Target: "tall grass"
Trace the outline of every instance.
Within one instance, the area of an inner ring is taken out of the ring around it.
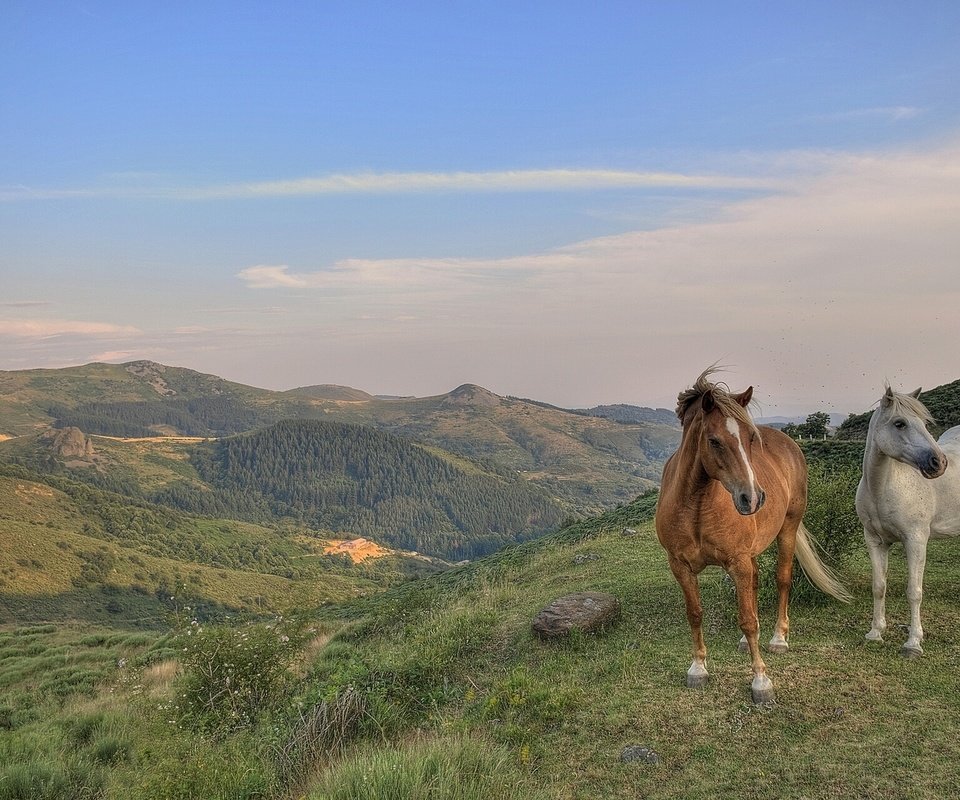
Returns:
[[[363,746],[330,770],[308,795],[309,800],[494,800],[537,800],[548,797],[536,789],[527,776],[520,772],[507,752],[493,745],[474,738],[449,736],[386,747],[372,743]]]

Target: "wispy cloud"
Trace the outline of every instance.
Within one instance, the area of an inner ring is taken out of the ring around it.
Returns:
[[[213,200],[294,197],[346,194],[461,193],[470,192],[556,192],[619,189],[666,188],[699,190],[772,190],[784,188],[783,182],[766,177],[578,168],[472,172],[371,172],[304,177],[256,182],[237,182],[206,186],[163,185],[152,181],[137,186],[125,181],[120,185],[80,188],[50,188],[19,186],[0,187],[0,201],[33,200],[107,197],[123,199]]]
[[[880,119],[897,122],[915,118],[923,114],[924,109],[913,106],[881,106],[853,109],[818,115],[814,118],[821,120],[831,120],[840,121],[845,120]]]
[[[29,320],[0,320],[0,335],[27,338],[45,338],[66,335],[81,335],[92,336],[115,335],[135,335],[141,333],[136,327],[119,325],[109,323],[85,321],[45,319],[33,319]]]
[[[138,351],[128,350],[112,350],[92,354],[89,357],[90,360],[96,362],[122,362],[134,359],[134,357],[138,355]]]
[[[595,169],[546,169],[534,170],[435,173],[431,172],[343,174],[252,183],[241,183],[198,189],[187,194],[197,198],[243,198],[358,193],[367,194],[451,192],[506,192],[569,191],[626,188],[756,189],[774,189],[773,181],[754,177]]]
[[[24,300],[22,301],[0,301],[0,307],[11,308],[26,308],[46,306],[51,305],[50,301],[36,300]]]

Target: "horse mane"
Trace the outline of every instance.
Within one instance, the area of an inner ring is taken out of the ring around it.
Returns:
[[[887,383],[886,389],[891,391],[884,396],[889,398],[890,407],[894,413],[905,414],[912,414],[918,417],[928,424],[933,423],[934,419],[932,414],[920,400],[912,395],[893,391]]]
[[[759,434],[758,428],[746,408],[741,405],[734,397],[726,383],[715,383],[710,380],[710,376],[720,371],[717,367],[710,367],[703,371],[692,387],[682,391],[678,395],[676,413],[682,424],[689,410],[707,393],[711,393],[714,401],[724,415],[732,417],[745,424],[752,433]]]

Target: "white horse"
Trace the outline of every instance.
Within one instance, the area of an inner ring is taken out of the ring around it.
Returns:
[[[920,616],[923,577],[928,539],[960,535],[960,425],[949,429],[935,442],[925,426],[933,419],[919,399],[920,388],[910,394],[895,393],[888,387],[869,423],[862,473],[856,497],[856,510],[864,528],[864,537],[872,563],[874,608],[872,626],[865,639],[880,642],[886,626],[885,599],[889,548],[896,540],[903,543],[908,570],[907,595],[910,608],[909,636],[900,652],[908,658],[922,654],[923,633]]]

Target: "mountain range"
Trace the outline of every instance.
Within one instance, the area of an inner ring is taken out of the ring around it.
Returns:
[[[320,419],[367,426],[437,448],[489,470],[510,470],[532,485],[540,487],[571,513],[593,513],[628,500],[657,484],[662,463],[679,441],[679,427],[669,411],[634,408],[632,420],[610,419],[609,407],[572,411],[529,400],[500,396],[470,383],[431,397],[378,397],[350,387],[319,385],[278,392],[243,385],[191,370],[144,361],[117,365],[98,363],[56,370],[0,371],[0,435],[17,436],[36,432],[49,426],[76,427],[85,433],[128,438],[167,436],[221,437],[259,429],[287,419]]]

